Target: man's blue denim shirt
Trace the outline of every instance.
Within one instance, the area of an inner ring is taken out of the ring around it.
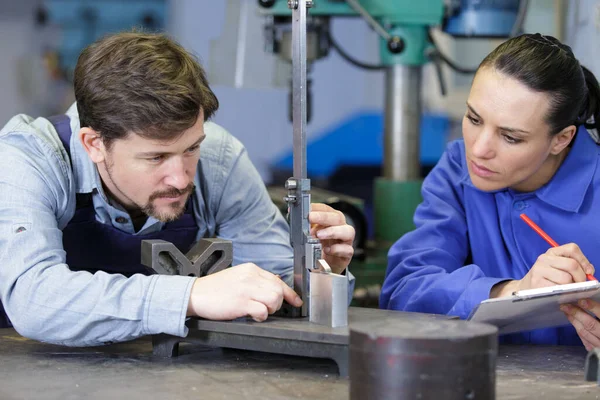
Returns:
[[[129,279],[120,274],[73,272],[68,268],[62,242],[62,230],[74,215],[76,204],[76,193],[88,193],[94,191],[93,200],[97,221],[114,226],[132,235],[150,233],[160,230],[165,224],[150,217],[140,231],[135,232],[133,225],[114,222],[120,217],[128,217],[127,212],[107,200],[97,169],[78,140],[79,121],[75,104],[67,112],[71,120],[71,161],[49,120],[21,115],[13,117],[0,132],[0,266],[0,296],[8,315],[19,332],[25,336],[43,341],[74,346],[86,346],[133,339],[143,335],[163,333],[179,336],[187,335],[185,324],[187,307],[194,277],[137,274]],[[205,126],[206,140],[201,144],[200,161],[209,197],[204,198],[196,176],[195,216],[199,229],[198,238],[216,236],[233,241],[235,265],[250,261],[292,283],[292,254],[287,223],[270,198],[260,176],[251,162],[243,145],[217,124],[207,122]]]

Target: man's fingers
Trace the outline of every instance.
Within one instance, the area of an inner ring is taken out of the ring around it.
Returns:
[[[258,271],[261,278],[263,278],[275,285],[276,285],[278,289],[276,290],[281,290],[282,296],[283,294],[284,287],[288,287],[278,274],[276,275],[268,271],[261,269],[258,270]]]
[[[336,210],[332,207],[328,205],[321,203],[311,203],[311,206],[310,211],[334,211]]]
[[[310,231],[310,235],[315,237],[318,230],[319,230],[323,228],[319,225],[317,224],[311,224]]]
[[[584,254],[582,252],[578,245],[574,243],[570,243],[565,245],[550,249],[549,252],[554,255],[571,258],[577,261],[586,274],[594,274],[595,270],[594,267]]]
[[[253,291],[251,299],[252,300],[259,302],[263,304],[267,307],[269,315],[275,312],[281,307],[283,300],[283,294],[281,288],[278,287],[270,283],[267,285],[263,285],[256,287]],[[275,290],[271,290],[272,287]]]
[[[282,281],[281,282],[282,286],[283,284],[283,298],[290,304],[296,307],[298,307],[302,306],[303,302],[296,292]]]
[[[338,257],[344,259],[351,259],[354,253],[354,250],[352,246],[347,244],[334,244],[323,249],[324,253],[331,256]]]
[[[309,214],[309,222],[312,224],[318,224],[323,226],[327,226],[346,225],[344,214],[338,211],[334,210],[332,211],[311,211]]]
[[[332,226],[317,231],[316,234],[317,238],[322,239],[332,239],[347,242],[352,242],[355,236],[355,231],[353,227],[349,225],[342,225],[340,226]]]
[[[303,303],[302,299],[297,295],[295,291],[286,284],[280,277],[269,272],[261,269],[259,272],[260,276],[277,285],[282,291],[283,298],[290,304],[297,307],[301,306]]]
[[[262,322],[266,320],[269,314],[267,307],[263,303],[253,300],[249,300],[247,304],[247,315],[254,319],[254,320],[258,322]]]
[[[279,275],[276,275],[259,267],[257,268],[258,274],[259,276],[264,279],[278,285],[282,281]]]

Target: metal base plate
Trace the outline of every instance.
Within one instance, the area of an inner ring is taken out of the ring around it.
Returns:
[[[267,321],[261,323],[245,318],[232,321],[212,321],[194,318],[188,320],[189,335],[185,338],[166,335],[153,335],[153,354],[162,357],[178,357],[178,346],[182,341],[214,347],[230,348],[309,357],[332,359],[337,363],[340,376],[348,377],[349,326],[334,328],[309,322],[308,318],[290,318],[270,316]],[[398,320],[433,319],[449,319],[450,317],[438,315],[399,312],[375,309],[349,307],[348,312],[349,325],[355,322],[371,322],[380,324],[391,323]]]

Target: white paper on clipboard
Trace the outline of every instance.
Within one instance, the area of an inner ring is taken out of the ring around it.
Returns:
[[[509,297],[491,299],[483,301],[472,312],[467,320],[487,323],[497,326],[500,334],[512,333],[542,328],[555,327],[570,324],[564,313],[559,308],[560,304],[574,303],[579,300],[590,298],[600,302],[600,282],[596,281],[585,282],[554,286],[545,288],[520,291]]]

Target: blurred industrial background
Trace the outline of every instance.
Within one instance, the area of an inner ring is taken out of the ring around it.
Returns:
[[[337,12],[353,3],[363,4],[368,11],[382,11],[394,1],[370,0],[355,1],[314,0],[313,41],[313,61],[310,65],[310,119],[308,127],[308,172],[314,186],[324,190],[314,192],[314,200],[336,204],[357,228],[357,258],[352,267],[359,280],[357,301],[374,302],[385,268],[385,249],[405,228],[397,228],[393,216],[405,211],[409,218],[415,205],[384,203],[395,214],[382,214],[393,227],[381,234],[376,232],[375,182],[377,177],[386,176],[392,180],[419,180],[435,165],[449,140],[460,137],[460,124],[472,76],[467,70],[473,70],[486,54],[515,30],[553,35],[572,46],[576,57],[596,74],[600,74],[600,59],[597,55],[600,32],[600,0],[471,1],[463,0],[399,2],[397,13],[401,14],[400,2],[408,10],[435,10],[426,17],[439,23],[427,23],[437,47],[417,60],[398,59],[398,64],[410,65],[409,84],[401,89],[407,91],[399,104],[390,99],[390,86],[398,83],[385,67],[395,63],[394,58],[386,60],[381,47],[381,35],[359,13]],[[290,64],[285,60],[287,1],[226,0],[0,0],[0,121],[5,122],[14,114],[23,113],[35,116],[47,116],[63,112],[73,101],[71,74],[81,49],[105,33],[136,28],[154,31],[166,31],[197,56],[208,72],[212,86],[221,104],[215,120],[243,142],[265,182],[271,186],[273,199],[285,211],[283,183],[291,174],[292,131],[289,103]],[[417,126],[410,128],[420,145],[395,157],[414,158],[419,168],[414,175],[385,171],[384,149],[387,105],[389,116],[412,104],[418,104]],[[394,32],[394,18],[386,16],[374,19],[388,32]],[[369,261],[368,247],[379,247],[379,258]],[[399,45],[404,47],[412,38],[404,38]],[[369,245],[374,240],[381,242],[379,246]]]

